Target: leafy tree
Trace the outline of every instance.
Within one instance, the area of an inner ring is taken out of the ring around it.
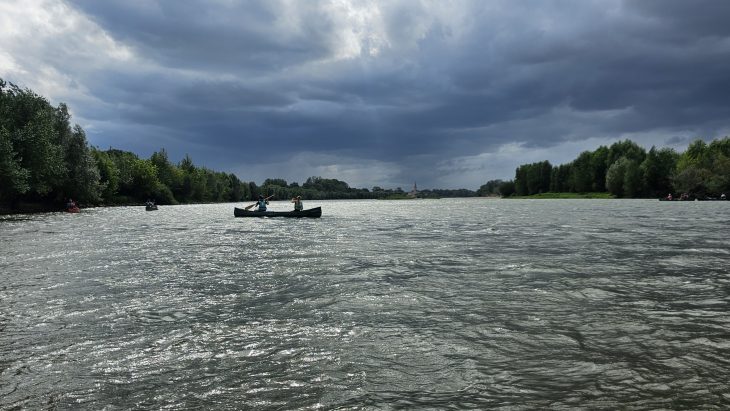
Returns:
[[[0,129],[0,180],[3,184],[0,184],[0,201],[13,203],[12,202],[30,190],[29,179],[29,171],[22,167],[10,139],[10,134],[4,127]]]
[[[132,182],[133,186],[131,191],[135,198],[140,199],[154,197],[157,192],[158,187],[157,170],[149,160],[137,159],[132,164]]]
[[[174,205],[177,201],[174,197],[174,193],[180,193],[182,189],[184,177],[184,172],[182,167],[175,166],[169,159],[168,154],[164,148],[159,151],[152,154],[149,161],[156,167],[159,182],[167,188],[159,188],[158,200],[162,205],[168,202]],[[188,155],[187,159],[192,166],[192,161]],[[166,197],[171,197],[167,200],[160,200]]]
[[[499,191],[502,196],[505,197],[509,197],[515,194],[515,185],[514,181],[509,180],[511,181],[506,181],[501,183],[499,187]]]
[[[503,181],[499,179],[491,180],[486,183],[479,188],[476,193],[479,196],[497,195],[500,194],[499,188]]]
[[[179,166],[184,172],[189,174],[190,173],[194,172],[196,168],[191,157],[187,153],[184,158],[180,161]]]
[[[726,136],[724,139],[712,141],[709,145],[702,140],[698,139],[692,142],[684,153],[679,156],[675,173],[672,179],[676,188],[681,191],[701,198],[707,196],[715,196],[730,190],[728,167],[728,158],[730,158],[730,139]]]
[[[348,191],[350,187],[346,182],[334,179],[324,179],[326,178],[312,176],[307,179],[305,183],[301,186],[306,189],[312,189],[320,191],[331,192],[344,191]]]
[[[551,173],[550,188],[550,192],[571,192],[571,187],[570,178],[572,174],[572,164],[563,164],[553,168]]]
[[[639,166],[635,160],[627,160],[625,166],[623,186],[623,192],[625,196],[631,198],[640,196],[643,185],[642,174]]]
[[[61,146],[53,143],[53,113],[45,109],[36,113],[27,125],[15,133],[14,146],[18,148],[19,156],[21,160],[22,167],[28,170],[30,175],[29,183],[31,188],[30,193],[35,195],[39,199],[43,199],[56,187],[60,186],[66,177],[67,169],[64,160],[64,154]]]
[[[707,169],[694,166],[686,166],[684,169],[676,174],[673,179],[673,183],[678,192],[690,194],[690,195],[704,197],[707,193],[707,189],[706,182],[712,178],[711,172]]]
[[[730,193],[730,157],[722,154],[717,154],[713,160],[712,175],[707,182],[707,187],[710,193],[717,195],[725,193]]]
[[[81,127],[76,124],[72,133],[65,137],[65,164],[67,164],[68,170],[67,179],[61,194],[63,199],[63,194],[69,195],[74,198],[83,203],[98,203],[101,199],[102,186],[101,181],[101,175],[94,157],[88,147],[85,133]]]
[[[592,188],[594,192],[605,192],[606,190],[605,184],[607,171],[609,166],[608,162],[609,154],[609,150],[606,146],[601,146],[592,153],[590,163],[591,170]]]
[[[641,165],[641,171],[643,175],[644,186],[644,192],[650,196],[664,196],[673,191],[671,181],[671,177],[675,170],[678,157],[675,151],[669,148],[665,148],[658,150],[652,146]]]
[[[278,178],[276,179],[266,179],[263,184],[263,186],[276,186],[287,187],[287,182],[283,179]]]
[[[592,153],[588,151],[583,151],[571,164],[571,172],[569,180],[570,192],[588,192],[592,190],[594,184],[592,179],[593,175],[593,171],[592,162],[593,158]]]
[[[610,193],[618,197],[623,197],[625,188],[624,179],[626,172],[627,163],[630,161],[623,157],[616,161],[608,168],[606,176],[606,187]]]
[[[542,162],[534,163],[520,166],[517,170],[515,180],[515,186],[518,195],[531,195],[549,191],[550,187],[550,182],[552,167],[548,161],[544,161]]]
[[[645,150],[637,144],[629,140],[625,140],[614,143],[610,146],[608,150],[607,160],[606,164],[610,167],[615,162],[622,157],[632,160],[639,164],[643,161],[646,154]]]
[[[119,172],[114,161],[112,159],[107,152],[104,152],[97,149],[92,149],[91,153],[96,161],[96,165],[100,175],[100,187],[101,203],[113,204],[119,188]]]
[[[527,169],[527,165],[524,165],[517,168],[516,170],[514,182],[515,194],[518,196],[525,196],[529,194],[528,183]]]

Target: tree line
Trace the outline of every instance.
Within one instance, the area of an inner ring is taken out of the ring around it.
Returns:
[[[0,209],[14,211],[32,205],[49,209],[58,208],[71,198],[83,206],[140,204],[151,198],[159,204],[222,202],[234,202],[254,200],[258,195],[273,195],[278,199],[286,199],[299,195],[306,199],[372,199],[405,197],[403,189],[385,189],[374,186],[372,190],[353,188],[343,181],[312,176],[300,185],[296,182],[288,183],[282,179],[266,179],[261,186],[241,180],[234,174],[214,171],[205,167],[196,166],[189,154],[177,163],[171,161],[165,149],[155,152],[148,158],[142,158],[131,152],[111,148],[104,150],[89,145],[84,130],[78,125],[71,126],[68,107],[62,103],[55,108],[43,97],[28,89],[24,89],[0,79]],[[426,190],[420,195],[426,197],[476,195],[472,190]]]
[[[671,193],[675,195],[687,194],[691,198],[715,198],[724,193],[730,193],[730,138],[726,137],[708,143],[700,139],[693,141],[684,152],[678,153],[670,148],[657,149],[653,145],[649,151],[629,140],[619,141],[608,147],[602,145],[594,151],[584,151],[572,162],[555,166],[546,161],[522,165],[516,169],[514,181],[490,180],[476,192],[480,195],[527,196],[549,192],[560,193],[608,192],[618,198],[649,198],[664,197]]]

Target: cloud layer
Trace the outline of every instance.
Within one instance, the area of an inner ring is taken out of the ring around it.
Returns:
[[[311,175],[342,179],[357,187],[409,187],[416,180],[421,188],[475,188],[492,178],[512,178],[517,164],[547,159],[557,164],[572,160],[581,151],[628,137],[642,144],[683,148],[692,137],[711,138],[728,135],[730,114],[730,3],[711,0],[573,1],[550,2],[461,0],[317,1],[170,1],[20,0],[0,3],[0,77],[49,97],[54,102],[67,102],[93,145],[125,149],[146,156],[164,146],[175,160],[188,152],[199,165],[237,173],[242,179],[260,182],[269,177],[301,182]]]

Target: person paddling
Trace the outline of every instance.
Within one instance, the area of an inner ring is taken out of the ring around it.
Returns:
[[[257,204],[257,210],[260,211],[266,211],[268,202],[266,198],[263,197],[263,195],[259,195],[259,198]]]
[[[301,196],[297,196],[293,198],[292,198],[291,202],[294,203],[294,211],[302,211],[303,209],[303,203],[301,200]]]

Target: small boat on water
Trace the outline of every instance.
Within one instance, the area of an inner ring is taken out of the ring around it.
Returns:
[[[251,211],[234,207],[234,217],[282,217],[303,218],[301,217],[317,218],[321,217],[322,212],[321,207],[317,207],[305,210],[297,211]]]
[[[146,211],[153,211],[158,210],[158,206],[154,204],[150,205],[151,204],[147,204],[145,207]]]
[[[74,207],[69,207],[65,209],[66,212],[71,213],[79,213],[80,211],[79,207],[77,206],[72,206]]]

